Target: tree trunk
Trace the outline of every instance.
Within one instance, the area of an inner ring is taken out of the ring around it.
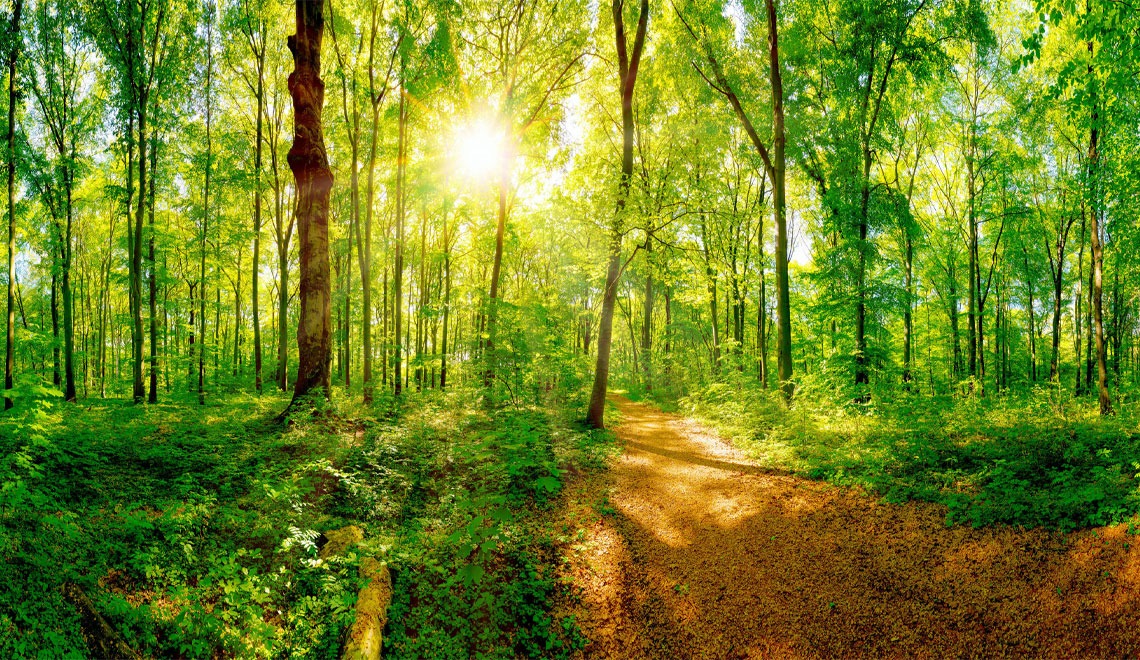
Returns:
[[[199,297],[200,309],[199,308],[200,337],[197,392],[199,405],[205,405],[205,390],[206,316],[205,312],[206,294],[206,255],[210,217],[210,191],[212,168],[212,119],[213,45],[212,41],[213,27],[212,15],[207,17],[207,55],[205,100],[206,108],[205,120],[206,134],[206,158],[204,176],[203,217],[200,250]],[[216,341],[214,351],[218,350]],[[215,333],[217,328],[215,322]]]
[[[256,52],[258,74],[256,92],[256,118],[255,155],[254,230],[251,275],[251,308],[254,339],[254,353],[255,391],[260,394],[263,388],[262,377],[263,364],[259,298],[260,238],[262,219],[262,179],[264,116],[265,112],[264,87],[265,47],[263,40],[260,50]]]
[[[294,391],[294,404],[316,389],[326,399],[331,396],[330,379],[331,339],[330,334],[331,296],[328,245],[328,209],[333,179],[325,149],[322,122],[324,84],[320,76],[320,59],[324,25],[324,3],[320,0],[296,0],[296,34],[288,38],[288,45],[294,60],[294,71],[289,75],[288,85],[294,108],[294,141],[287,158],[296,183],[296,217],[299,232],[300,272],[300,312],[297,335],[299,362]]]
[[[913,379],[914,355],[914,336],[913,309],[915,297],[915,288],[913,272],[914,260],[914,243],[907,226],[907,233],[904,239],[905,245],[905,279],[906,307],[904,313],[904,353],[903,382],[909,384]]]
[[[149,273],[148,280],[149,340],[150,344],[149,349],[149,384],[148,403],[157,403],[158,376],[157,303],[157,267],[155,251],[155,212],[154,208],[155,194],[155,174],[157,166],[157,131],[152,128],[151,163],[150,179],[148,193],[149,232],[148,241],[148,253]],[[66,308],[68,294],[65,292],[65,306]],[[139,139],[146,139],[141,134]],[[144,192],[140,188],[140,195]]]
[[[1090,232],[1090,242],[1092,254],[1092,313],[1094,325],[1099,412],[1102,416],[1114,413],[1107,386],[1106,347],[1104,333],[1102,302],[1103,276],[1103,247],[1100,232],[1099,192],[1097,186],[1097,167],[1099,158],[1098,143],[1098,108],[1094,105],[1091,130],[1088,160],[1089,174],[1089,185],[1091,193]],[[1088,46],[1091,54],[1092,45]]]
[[[400,94],[398,102],[398,151],[397,155],[395,251],[394,260],[393,289],[394,320],[393,331],[394,360],[393,364],[394,394],[397,398],[402,394],[403,382],[401,375],[402,363],[402,349],[401,334],[402,328],[404,249],[405,245],[404,229],[406,206],[406,164],[407,142],[407,105],[403,87],[404,81],[405,63],[401,60],[400,81]]]
[[[652,349],[652,319],[654,303],[654,294],[652,265],[650,257],[652,250],[652,234],[647,236],[645,245],[646,255],[646,278],[643,302],[641,336],[640,336],[644,384],[646,392],[651,392],[653,388]]]
[[[5,371],[5,381],[4,385],[6,392],[4,403],[5,410],[12,408],[13,402],[10,393],[14,386],[14,360],[15,298],[14,294],[15,270],[15,228],[16,224],[14,203],[15,189],[15,135],[16,115],[15,111],[18,99],[16,83],[17,79],[18,39],[20,13],[22,8],[22,0],[15,0],[9,30],[11,49],[8,55],[9,83],[7,144],[6,158],[7,162],[8,227],[7,272],[7,309]]]
[[[1033,281],[1029,268],[1027,254],[1024,250],[1023,245],[1023,254],[1024,266],[1026,274],[1026,282],[1028,289],[1028,320],[1029,354],[1030,366],[1028,375],[1031,384],[1037,382],[1036,327],[1035,304]]]
[[[443,229],[444,252],[443,257],[443,275],[444,279],[442,327],[442,334],[440,352],[440,390],[446,389],[447,384],[448,346],[448,337],[450,310],[451,290],[451,239],[445,215]]]
[[[612,5],[620,84],[623,134],[621,174],[619,182],[614,221],[598,337],[595,377],[586,419],[587,424],[596,428],[604,428],[604,412],[608,381],[612,333],[612,320],[621,268],[620,262],[625,209],[630,187],[633,168],[634,119],[633,114],[633,98],[649,16],[649,0],[640,0],[637,28],[631,53],[627,52],[627,39],[625,31],[622,0],[613,0]]]
[[[134,224],[130,229],[131,237],[130,243],[131,249],[129,275],[130,280],[132,355],[132,369],[133,399],[135,403],[142,403],[146,395],[143,377],[142,279],[142,244],[147,184],[147,155],[146,140],[147,102],[145,92],[137,99],[136,118],[138,126],[138,198],[136,206]]]
[[[73,207],[70,163],[64,173],[64,181],[66,224],[63,237],[62,256],[62,274],[61,291],[63,299],[64,331],[64,399],[68,402],[75,402],[77,398],[75,382],[74,347],[74,328],[73,297],[71,281],[73,258],[72,241]]]
[[[1082,309],[1081,304],[1083,296],[1084,276],[1083,266],[1084,262],[1086,219],[1085,211],[1082,206],[1081,217],[1080,241],[1078,251],[1078,273],[1075,283],[1073,306],[1074,342],[1075,383],[1075,393],[1078,397],[1083,394],[1081,341],[1082,333]]]

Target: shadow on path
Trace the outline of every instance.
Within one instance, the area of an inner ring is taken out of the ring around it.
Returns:
[[[626,449],[612,473],[611,505],[616,513],[592,527],[580,620],[591,642],[584,656],[602,658],[901,657],[1121,657],[1140,653],[1140,552],[1121,526],[1062,535],[1039,530],[946,528],[944,508],[928,504],[889,505],[852,491],[759,466],[690,421],[615,396],[624,421],[616,430]]]

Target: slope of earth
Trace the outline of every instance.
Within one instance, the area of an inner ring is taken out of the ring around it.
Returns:
[[[605,503],[568,560],[567,571],[582,597],[574,607],[589,644],[583,653],[590,658],[929,657],[969,656],[1106,657],[1135,656],[1140,644],[1140,550],[1123,525],[1065,534],[1036,529],[945,527],[945,509],[929,504],[888,505],[860,493],[761,467],[691,421],[621,398],[614,399],[624,418],[616,432],[626,449],[611,473],[594,486]]]

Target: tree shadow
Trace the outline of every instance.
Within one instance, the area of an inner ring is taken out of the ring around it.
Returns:
[[[852,491],[753,466],[685,433],[678,421],[640,407],[624,406],[625,424],[617,430],[628,451],[615,470],[615,524],[628,546],[629,602],[645,636],[647,657],[831,657],[996,656],[1099,657],[1134,654],[1140,647],[1140,629],[1130,623],[1140,617],[1140,548],[1133,548],[1123,527],[1067,534],[1000,526],[979,529],[945,526],[945,508],[931,503],[888,504]]]

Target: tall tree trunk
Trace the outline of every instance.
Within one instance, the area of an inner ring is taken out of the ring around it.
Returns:
[[[1080,241],[1078,251],[1078,273],[1076,278],[1073,305],[1074,343],[1075,384],[1075,393],[1078,397],[1083,394],[1082,366],[1083,362],[1082,357],[1082,305],[1084,278],[1084,263],[1086,220],[1085,210],[1082,204],[1081,215]]]
[[[14,386],[14,360],[15,298],[14,294],[15,270],[15,228],[16,224],[14,202],[16,160],[15,155],[15,140],[16,108],[18,100],[17,83],[17,65],[20,42],[18,38],[22,0],[15,0],[9,26],[10,50],[8,54],[8,64],[9,82],[7,146],[6,158],[7,164],[8,223],[7,276],[7,309],[5,371],[5,391],[4,406],[5,410],[12,408],[13,402],[10,393]]]
[[[57,270],[53,265],[51,281],[50,310],[52,333],[52,340],[53,373],[52,382],[55,387],[59,388],[62,382],[61,373],[61,358],[59,330],[59,313],[58,292],[59,288]]]
[[[905,281],[906,307],[904,313],[904,352],[903,381],[909,385],[913,379],[914,357],[914,334],[913,311],[915,296],[914,271],[914,242],[908,227],[904,240],[905,244]]]
[[[451,239],[446,217],[445,215],[443,227],[443,275],[444,281],[442,327],[442,337],[440,351],[440,390],[446,389],[447,383],[448,349],[448,336],[450,312],[451,288]]]
[[[265,53],[264,32],[259,50],[255,47],[255,55],[257,63],[256,110],[255,162],[254,225],[253,250],[251,272],[251,308],[254,339],[254,351],[255,391],[260,394],[263,388],[263,364],[259,298],[260,238],[262,219],[262,175],[265,102],[264,83]]]
[[[485,312],[486,330],[486,339],[484,343],[484,358],[485,362],[484,379],[484,387],[491,387],[495,375],[493,349],[495,343],[498,315],[498,304],[505,226],[508,210],[507,198],[510,182],[511,164],[509,156],[503,155],[500,172],[498,210],[495,239],[495,247],[487,308]]]
[[[1061,320],[1063,304],[1062,300],[1063,290],[1064,241],[1058,241],[1058,250],[1057,265],[1052,273],[1053,295],[1052,342],[1052,351],[1050,361],[1050,381],[1059,380],[1060,343],[1061,337]]]
[[[649,0],[641,0],[637,27],[631,52],[627,52],[628,45],[624,22],[622,0],[613,0],[612,5],[620,84],[623,134],[622,161],[607,271],[598,338],[595,377],[585,423],[596,428],[604,428],[604,411],[608,382],[612,336],[612,322],[621,267],[620,262],[625,209],[630,187],[633,168],[633,151],[634,131],[633,98],[649,17]]]
[[[403,279],[405,239],[404,232],[406,201],[407,106],[404,84],[405,63],[401,59],[400,72],[400,94],[398,102],[398,145],[397,154],[395,247],[393,283],[393,304],[394,308],[393,341],[394,354],[393,371],[394,379],[393,384],[395,397],[400,397],[404,385],[401,375],[403,353],[401,340],[403,305]]]
[[[953,256],[948,259],[947,273],[949,288],[948,312],[951,326],[952,358],[951,372],[953,380],[957,382],[961,375],[963,365],[960,334],[959,303],[956,274],[956,266]]]
[[[372,264],[372,234],[374,206],[374,183],[378,144],[380,106],[388,91],[388,79],[385,79],[382,90],[377,87],[375,76],[375,56],[377,35],[381,28],[378,2],[371,3],[371,25],[368,67],[369,75],[369,93],[371,109],[371,124],[367,178],[366,209],[364,223],[363,240],[358,240],[362,288],[363,398],[365,404],[373,403],[374,389],[372,374],[373,355],[372,334],[371,268]]]
[[[146,136],[147,120],[147,94],[141,93],[137,100],[136,116],[138,141],[138,198],[135,211],[134,225],[130,228],[131,236],[131,249],[129,275],[130,280],[132,357],[132,372],[133,398],[135,403],[142,403],[146,395],[143,377],[143,345],[144,341],[142,321],[142,243],[145,212],[148,168]]]
[[[855,322],[855,385],[865,385],[870,381],[867,366],[866,315],[866,283],[869,221],[870,181],[870,171],[872,160],[871,146],[865,143],[863,150],[860,208],[858,222],[858,244]],[[868,395],[862,392],[858,398],[863,399]]]
[[[1102,416],[1114,413],[1107,385],[1106,352],[1102,303],[1103,275],[1103,246],[1101,241],[1099,192],[1097,183],[1099,154],[1098,145],[1098,107],[1094,105],[1090,135],[1088,156],[1089,186],[1091,194],[1090,231],[1090,242],[1092,254],[1092,313],[1094,325],[1099,412]],[[1093,47],[1090,42],[1089,49],[1091,55]]]
[[[978,333],[981,327],[980,312],[978,308],[980,289],[979,285],[978,228],[975,207],[976,201],[973,138],[974,134],[971,128],[967,158],[968,205],[968,248],[969,254],[968,319],[968,374],[973,377],[978,377],[978,359],[981,351]]]
[[[279,294],[278,298],[277,351],[277,370],[276,379],[278,387],[283,391],[288,391],[288,361],[289,353],[288,348],[289,278],[288,243],[283,246],[278,245],[278,284]],[[283,208],[279,208],[278,212],[280,215],[284,212]]]
[[[642,322],[640,342],[641,342],[642,365],[645,390],[650,393],[653,389],[652,326],[652,319],[654,303],[653,266],[651,258],[653,240],[651,231],[647,236],[645,246],[646,279],[643,299]]]
[[[75,379],[74,348],[74,337],[75,327],[73,310],[74,306],[71,282],[73,259],[72,241],[73,209],[71,174],[70,163],[65,166],[64,177],[65,209],[65,229],[63,233],[61,287],[63,302],[64,328],[64,399],[68,402],[75,402],[77,398]]]
[[[149,312],[149,384],[148,403],[157,403],[158,376],[159,368],[158,363],[157,316],[157,266],[155,252],[155,176],[157,165],[157,131],[152,127],[151,166],[148,196],[149,231],[148,242],[148,256],[149,272],[148,276]],[[65,308],[68,296],[65,292]]]
[[[242,253],[238,250],[238,259],[236,269],[236,281],[233,292],[234,294],[234,332],[232,368],[232,377],[237,378],[241,369],[241,360],[240,347],[242,306],[241,291],[241,259]]]
[[[205,388],[206,316],[205,312],[206,296],[206,256],[210,219],[210,192],[212,168],[212,121],[213,45],[212,41],[213,27],[213,16],[208,14],[207,33],[207,55],[205,100],[206,108],[205,120],[206,134],[206,158],[204,176],[203,216],[200,249],[199,297],[200,307],[199,311],[200,337],[197,392],[199,405],[205,405]],[[215,342],[215,353],[218,349],[217,342]],[[217,330],[217,323],[215,323],[215,334]]]
[[[299,233],[300,269],[300,312],[297,335],[299,362],[293,401],[297,402],[314,390],[320,389],[323,397],[331,397],[330,377],[331,345],[330,327],[331,297],[328,246],[328,209],[333,179],[325,149],[322,122],[324,84],[320,76],[320,59],[324,25],[324,3],[320,0],[296,0],[296,34],[289,37],[288,44],[294,60],[294,71],[290,74],[288,84],[294,108],[294,141],[288,155],[288,162],[296,183],[296,217]]]
[[[1033,279],[1029,269],[1027,253],[1023,247],[1023,255],[1024,267],[1026,275],[1026,282],[1028,289],[1028,321],[1029,355],[1030,366],[1028,375],[1031,383],[1036,383],[1037,379],[1036,329],[1035,302],[1034,294]]]
[[[786,166],[785,155],[786,139],[783,103],[782,72],[779,58],[778,35],[778,25],[775,0],[766,0],[769,38],[769,63],[772,93],[773,129],[772,170],[770,174],[773,184],[773,212],[775,220],[777,241],[775,258],[777,293],[777,355],[780,386],[786,400],[790,400],[795,389],[791,380],[793,372],[791,345],[791,326],[788,269],[788,236],[785,195]]]

